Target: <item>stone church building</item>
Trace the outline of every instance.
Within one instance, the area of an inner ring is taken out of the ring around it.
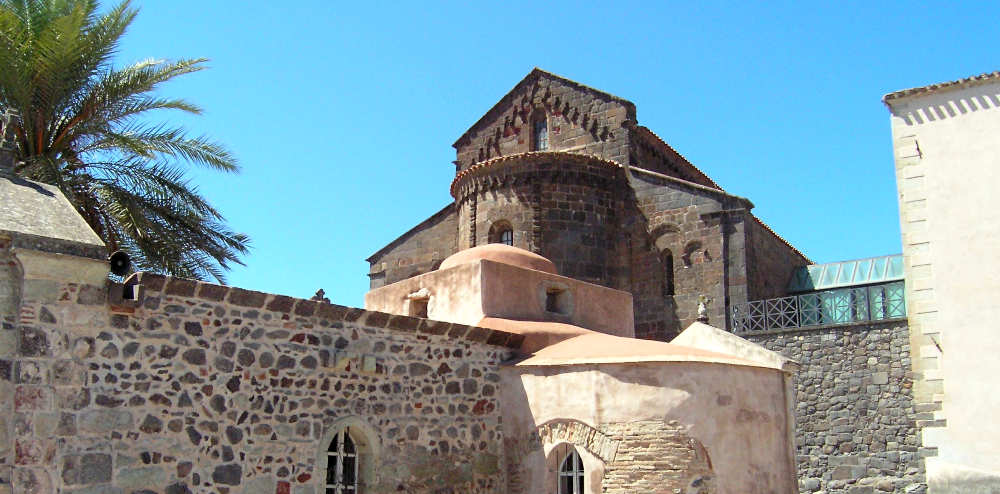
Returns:
[[[106,247],[57,188],[0,173],[0,494],[372,494],[376,493],[621,494],[636,492],[790,494],[797,492],[793,377],[797,363],[726,331],[696,321],[700,295],[703,320],[724,326],[723,301],[778,283],[745,270],[751,245],[806,261],[749,215],[750,202],[727,194],[635,122],[632,104],[536,70],[461,140],[453,204],[380,253],[364,309],[146,273],[110,281]],[[633,153],[649,169],[618,166]]]
[[[0,201],[11,207],[0,218],[0,494],[188,494],[560,493],[580,494],[648,492],[782,494],[796,493],[792,361],[729,333],[696,322],[672,343],[636,341],[631,294],[560,275],[554,263],[528,251],[499,243],[467,249],[446,258],[436,270],[372,290],[363,309],[145,273],[134,274],[123,283],[109,282],[105,247],[56,187],[0,176]]]
[[[939,453],[920,440],[925,428],[944,429],[937,404],[915,403],[901,255],[815,265],[754,216],[750,200],[728,193],[638,121],[633,103],[535,68],[454,143],[457,153],[451,203],[369,257],[371,286],[363,309],[145,273],[110,282],[107,249],[57,188],[4,175],[0,157],[0,493],[225,494],[517,493],[572,494],[663,492],[687,494],[924,493],[924,459]]]
[[[636,337],[668,341],[697,319],[699,298],[706,299],[710,325],[727,328],[728,306],[786,295],[786,286],[795,268],[809,264],[809,260],[752,214],[753,204],[747,199],[730,194],[638,121],[634,103],[535,68],[454,143],[456,175],[449,188],[454,201],[369,257],[372,289],[434,270],[443,259],[463,249],[501,241],[551,259],[560,274],[633,294]]]

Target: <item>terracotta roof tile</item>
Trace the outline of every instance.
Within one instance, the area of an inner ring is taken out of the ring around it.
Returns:
[[[656,134],[646,127],[637,124],[634,128],[640,131],[640,135],[644,135],[650,141],[654,144],[660,147],[670,155],[672,155],[680,160],[682,164],[687,166],[697,177],[703,180],[712,187],[720,190],[724,190],[708,176],[679,153]]]
[[[888,106],[890,101],[906,97],[911,96],[929,93],[944,89],[956,89],[973,86],[986,83],[993,81],[1000,80],[1000,71],[996,71],[956,80],[897,91],[886,94],[881,100]]]
[[[755,215],[751,214],[751,217],[761,226],[767,231],[771,233],[776,238],[782,242],[786,245],[795,253],[799,255],[804,259],[811,264],[814,263],[808,257],[796,248],[790,243],[772,229]]]
[[[621,169],[622,165],[614,161],[591,155],[557,151],[533,151],[531,152],[519,153],[496,157],[478,163],[457,173],[450,186],[450,190],[453,197],[456,195],[455,188],[458,183],[466,177],[480,173],[487,169],[512,161],[527,163],[535,163],[552,159],[581,163],[585,162],[602,164],[610,168]]]

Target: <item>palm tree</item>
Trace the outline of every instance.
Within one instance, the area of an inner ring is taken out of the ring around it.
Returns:
[[[242,264],[238,255],[248,252],[249,237],[229,230],[221,214],[207,202],[185,176],[185,166],[200,165],[231,173],[239,172],[236,160],[225,148],[205,137],[190,137],[183,128],[147,121],[147,115],[157,110],[177,110],[198,115],[200,109],[188,101],[157,96],[157,86],[176,77],[206,68],[204,59],[170,61],[148,60],[117,69],[111,63],[122,35],[138,13],[125,1],[99,16],[97,0],[0,0],[0,112],[18,115],[8,126],[14,142],[14,175],[58,186],[112,251],[120,248],[129,254],[136,268],[191,278],[214,277],[221,282],[230,262]]]

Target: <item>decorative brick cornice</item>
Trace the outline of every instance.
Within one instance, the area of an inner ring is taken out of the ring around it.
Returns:
[[[574,89],[585,93],[601,101],[612,101],[620,104],[626,108],[630,119],[635,119],[636,112],[634,103],[619,97],[543,70],[536,67],[509,91],[489,110],[456,140],[452,147],[456,148],[469,141],[470,136],[503,113],[519,97],[523,96],[523,92],[527,92],[540,78],[544,77]]]
[[[586,175],[594,175],[586,172],[600,171],[606,173],[605,179],[610,180],[624,168],[616,162],[595,156],[564,152],[537,151],[503,156],[484,161],[458,173],[450,186],[451,195],[458,199],[473,191],[490,189],[502,186],[517,184],[519,180],[535,175],[549,175],[553,181],[563,181],[578,182]],[[537,167],[546,164],[555,165],[553,169],[547,170]]]
[[[139,294],[135,301],[128,301],[128,305],[142,306],[142,298],[161,295],[189,298],[214,303],[224,303],[246,308],[254,308],[291,316],[315,318],[327,322],[340,321],[400,332],[441,336],[514,349],[519,349],[525,336],[504,331],[355,308],[328,303],[255,291],[150,273],[137,273],[127,280],[123,290],[112,291],[119,296],[122,292]],[[126,305],[123,301],[110,300],[111,305]]]

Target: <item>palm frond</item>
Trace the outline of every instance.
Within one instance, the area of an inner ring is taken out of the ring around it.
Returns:
[[[138,12],[125,0],[101,15],[96,0],[0,0],[0,108],[13,108],[20,117],[10,125],[16,141],[16,174],[58,186],[90,225],[110,247],[128,250],[139,268],[187,277],[224,279],[225,271],[249,251],[250,238],[227,227],[224,218],[184,175],[188,166],[199,165],[227,172],[238,172],[237,159],[223,146],[204,136],[191,137],[184,128],[147,122],[150,115],[167,109],[198,115],[202,109],[187,100],[160,96],[157,92],[164,82],[205,68],[206,59],[144,60],[118,69],[111,65],[120,41]]]

